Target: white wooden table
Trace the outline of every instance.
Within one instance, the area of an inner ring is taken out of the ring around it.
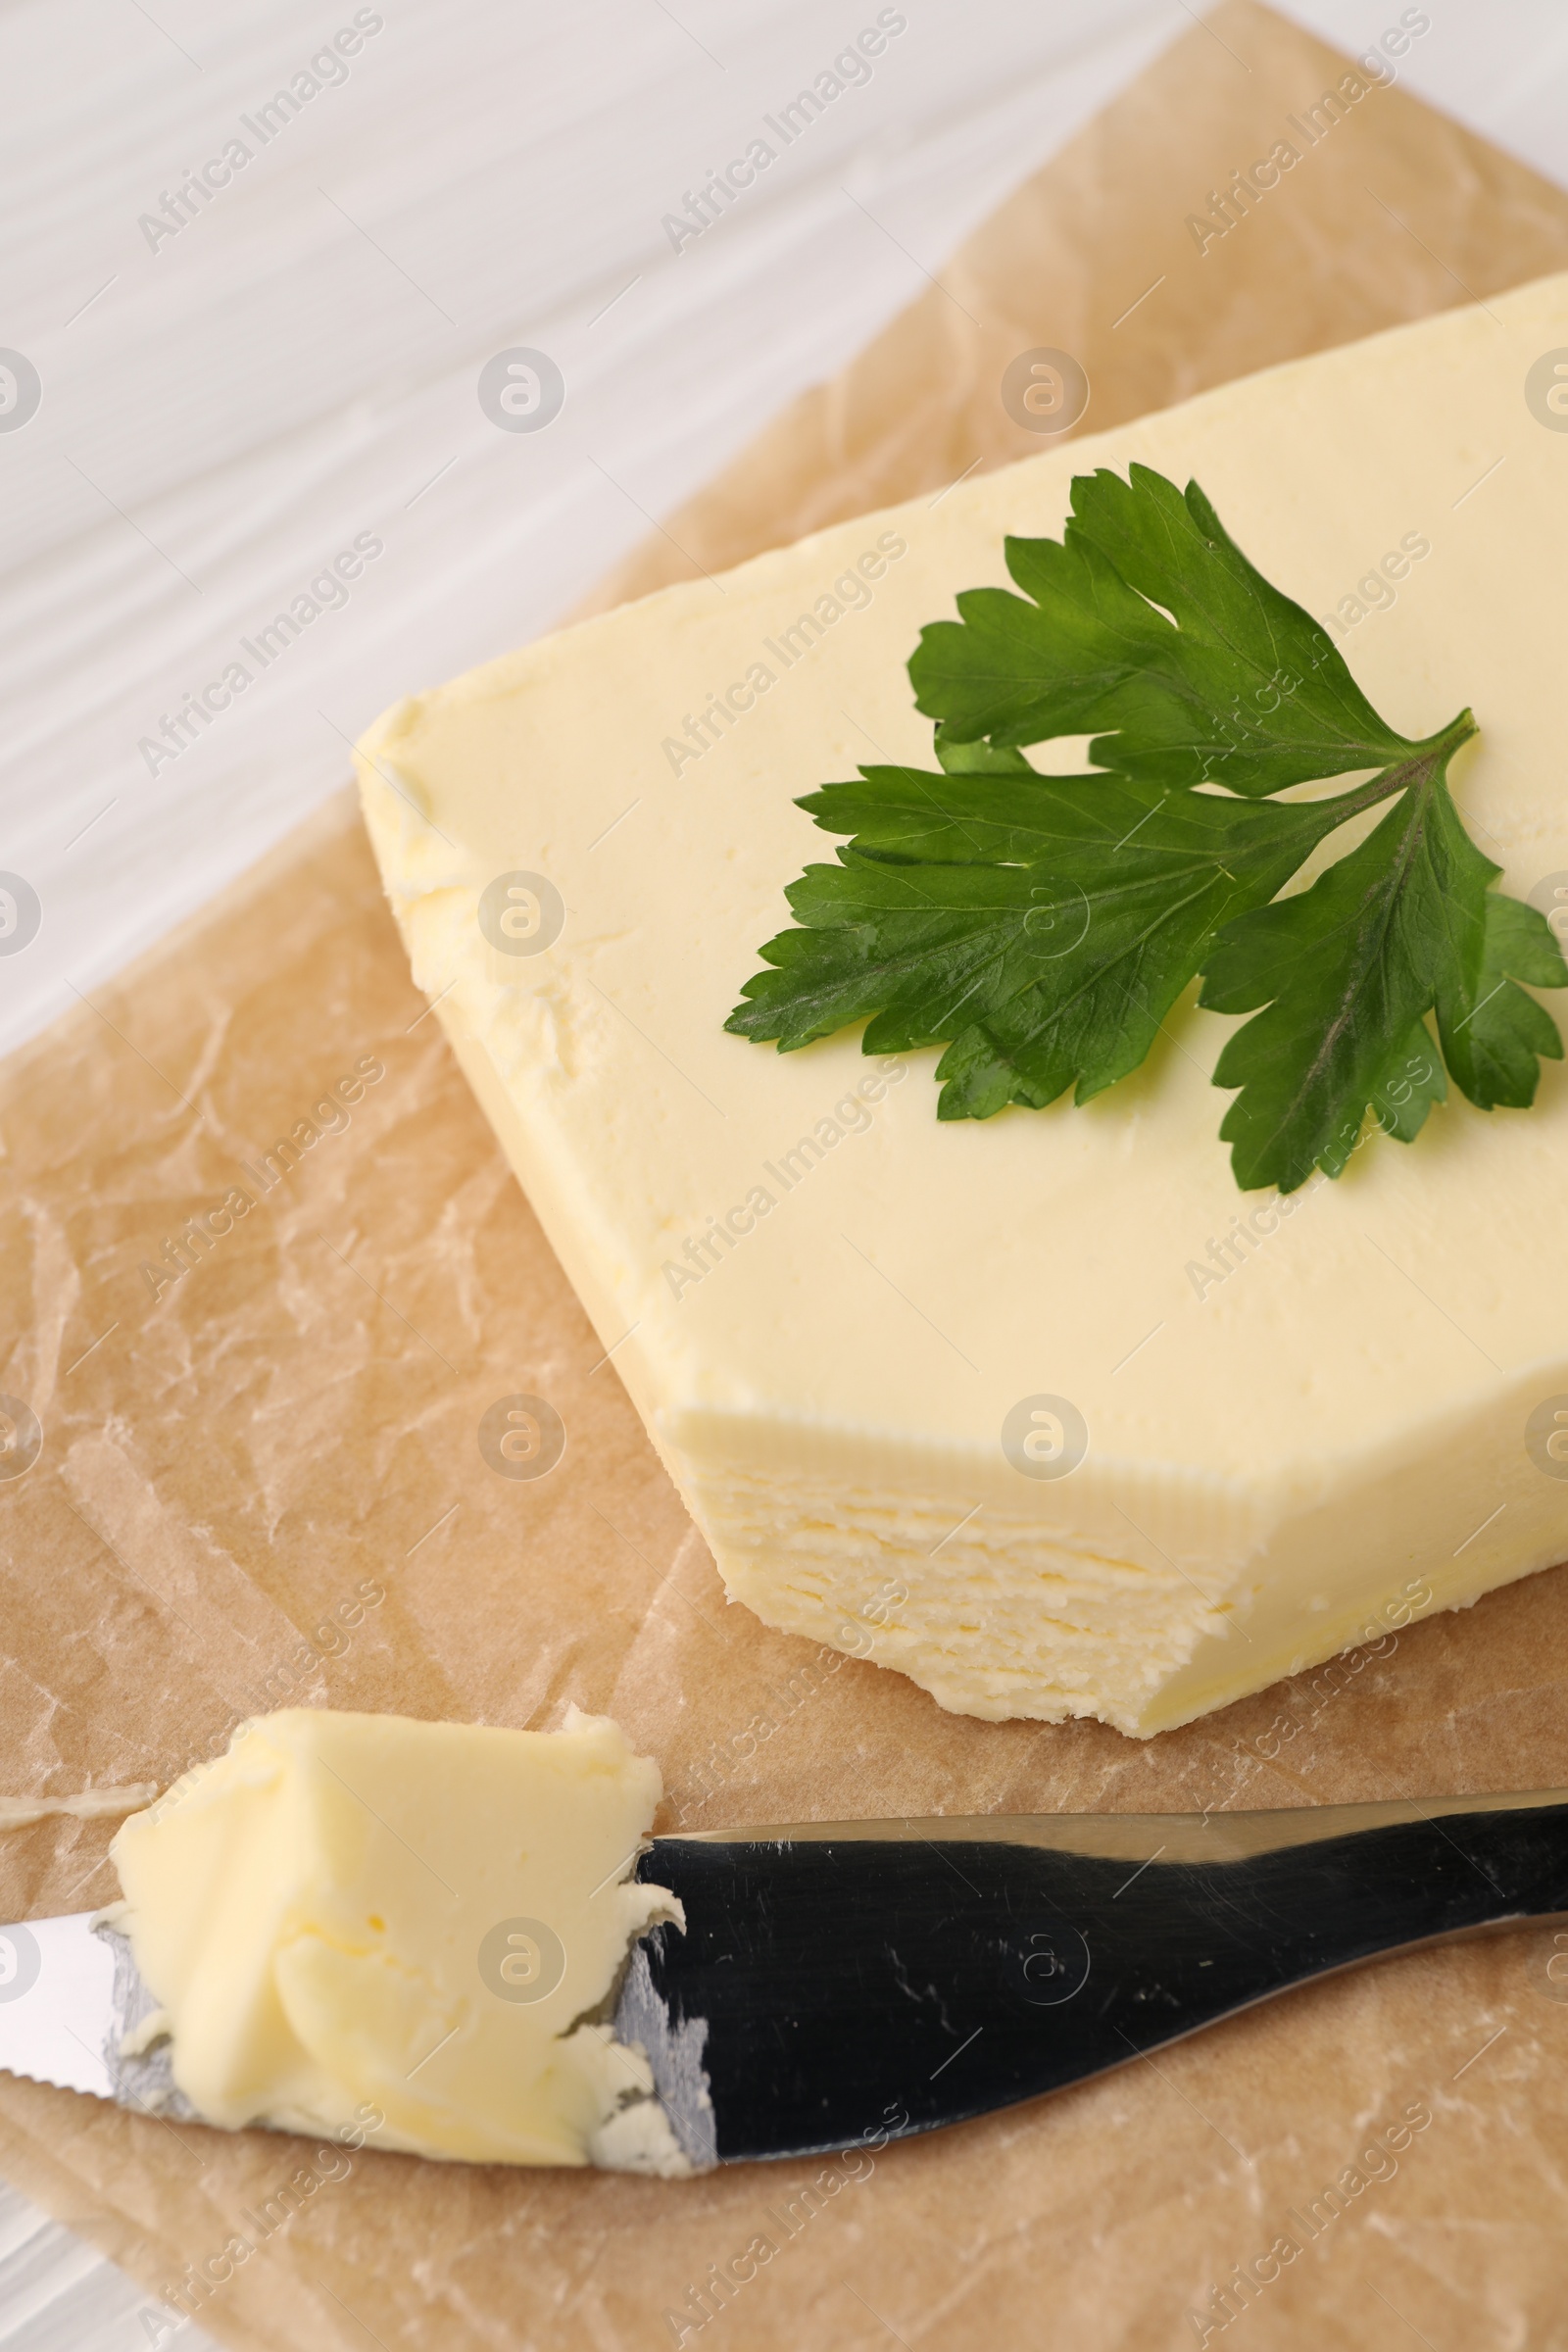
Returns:
[[[10,229],[0,267],[0,1051],[27,1038],[202,902],[345,780],[347,743],[386,704],[535,634],[799,390],[832,372],[912,296],[954,244],[1194,15],[1177,0],[15,0],[0,16],[0,198]],[[1430,0],[1431,25],[1402,63],[1408,86],[1568,183],[1568,17],[1559,0]],[[117,2271],[0,2184],[0,2352],[145,2352],[144,2300]],[[904,26],[701,236],[671,234],[663,220],[878,18]],[[499,429],[478,397],[485,363],[519,349],[545,353],[565,387],[563,410],[543,430]],[[1398,21],[1399,0],[1298,0],[1289,13],[1350,49]]]

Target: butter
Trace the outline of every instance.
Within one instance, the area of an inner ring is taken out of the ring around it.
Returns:
[[[1369,1139],[1345,1176],[1279,1202],[1235,1189],[1210,1074],[1232,1023],[1183,1003],[1145,1070],[1091,1103],[939,1126],[931,1052],[877,1064],[846,1034],[784,1058],[722,1032],[801,866],[833,851],[793,800],[874,760],[935,763],[904,668],[920,629],[968,586],[1004,583],[1004,535],[1060,533],[1073,473],[1136,461],[1203,485],[1248,555],[1329,627],[1375,705],[1413,738],[1471,704],[1483,728],[1451,771],[1470,827],[1516,896],[1568,885],[1568,796],[1562,787],[1561,551],[1568,537],[1568,447],[1537,380],[1568,340],[1568,279],[1556,278],[1256,377],[598,617],[394,708],[360,747],[365,817],[415,972],[733,1593],[770,1624],[903,1670],[950,1709],[989,1718],[1097,1716],[1140,1736],[1184,1721],[1435,1607],[1450,1607],[1568,1554],[1568,1468],[1530,1435],[1533,1414],[1568,1405],[1568,1336],[1560,1314],[1568,1084],[1549,1064],[1534,1110],[1481,1115],[1452,1094],[1414,1147]],[[1035,747],[1039,765],[1081,767],[1082,745]]]
[[[128,1783],[58,1796],[19,1798],[0,1795],[0,1831],[30,1826],[52,1817],[72,1817],[84,1820],[121,1817],[149,1804],[159,1793],[157,1783]]]
[[[222,1757],[184,1776],[154,1807],[125,1821],[110,1846],[126,1901],[119,1920],[172,2039],[172,2080],[206,2121],[234,2130],[259,2122],[314,2133],[359,2128],[376,2113],[375,2144],[438,2157],[533,2165],[603,2164],[673,2175],[690,2170],[656,2100],[645,2054],[619,2043],[603,2021],[632,1938],[656,1921],[682,1918],[674,1896],[627,1879],[662,1789],[657,1766],[633,1754],[614,1723],[575,1712],[555,1735],[297,1708],[242,1726]]]

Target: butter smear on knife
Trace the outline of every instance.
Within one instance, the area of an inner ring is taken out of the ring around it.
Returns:
[[[215,1763],[197,1768],[119,1831],[111,1848],[126,1901],[116,1918],[171,2036],[173,2082],[206,2121],[234,2130],[258,2123],[315,2133],[349,2126],[367,2101],[386,2117],[377,2145],[466,2161],[624,2169],[675,2176],[691,2170],[658,2103],[644,2053],[617,2041],[607,2018],[630,1944],[652,1923],[682,1918],[673,1895],[627,1880],[662,1790],[657,1765],[634,1754],[613,1721],[576,1712],[554,1734],[297,1708],[251,1721]]]

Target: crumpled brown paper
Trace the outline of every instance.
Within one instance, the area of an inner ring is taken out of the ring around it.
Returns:
[[[1537,1578],[1143,1746],[1098,1724],[992,1726],[950,1717],[895,1674],[815,1654],[726,1603],[717,1578],[410,979],[355,816],[338,805],[118,987],[106,989],[0,1074],[7,1394],[37,1413],[43,1452],[0,1493],[7,1528],[0,1639],[0,1788],[15,1794],[172,1776],[250,1711],[287,1699],[549,1726],[568,1699],[613,1713],[666,1775],[662,1828],[845,1815],[1293,1803],[1559,1783],[1568,1664],[1568,1571]],[[819,2166],[742,2167],[688,2184],[468,2168],[166,2124],[0,2076],[0,2170],[119,2259],[147,2288],[149,2344],[192,2267],[231,2273],[187,2309],[233,2346],[626,2352],[699,2338],[693,2291],[760,2233],[779,2248],[700,2333],[735,2348],[1072,2344],[1080,2352],[1218,2342],[1228,2282],[1342,2179],[1344,2206],[1264,2287],[1230,2288],[1226,2333],[1253,2345],[1486,2347],[1567,2343],[1568,2003],[1568,1943],[1537,1931],[1397,1960],[1275,2004],[1069,2094],[860,2159],[790,2236],[776,2218]],[[1236,0],[1192,31],[1003,209],[841,380],[803,399],[668,530],[704,568],[1040,446],[1000,406],[1000,374],[1020,351],[1064,348],[1088,369],[1094,428],[1255,368],[1568,266],[1568,198],[1394,89],[1359,98],[1248,220],[1200,255],[1185,220],[1345,74],[1343,59]],[[0,1919],[107,1900],[107,1823],[49,1821],[0,1839]],[[537,1483],[497,1478],[476,1444],[481,1413],[518,1392],[548,1396],[568,1431],[561,1467]],[[601,603],[678,577],[686,562],[662,537],[621,568]],[[1430,2116],[1396,2155],[1364,2153],[1411,2106]]]

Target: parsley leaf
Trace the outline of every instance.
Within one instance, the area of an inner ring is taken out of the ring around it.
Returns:
[[[1257,572],[1229,537],[1196,483],[1185,493],[1147,466],[1133,465],[1128,483],[1105,469],[1073,482],[1073,512],[1061,541],[1006,539],[1006,567],[1026,596],[984,588],[958,594],[959,620],[928,625],[908,667],[919,710],[942,721],[948,737],[1013,745],[1104,729],[1089,747],[1097,765],[1162,784],[1187,786],[1212,780],[1246,797],[1358,769],[1384,766],[1413,748],[1378,716],[1316,622]]]
[[[1069,1089],[1083,1102],[1142,1063],[1175,1002],[1200,972],[1202,1005],[1254,1015],[1223,1048],[1214,1083],[1240,1090],[1222,1124],[1240,1185],[1295,1189],[1316,1166],[1340,1174],[1372,1109],[1385,1131],[1408,1143],[1447,1092],[1442,1063],[1479,1106],[1531,1102],[1542,1056],[1562,1054],[1555,1023],[1518,984],[1568,985],[1568,969],[1544,916],[1491,891],[1498,872],[1466,835],[1445,779],[1451,755],[1476,729],[1468,710],[1425,742],[1403,738],[1379,717],[1311,617],[1264,580],[1226,534],[1204,496],[1135,465],[1128,483],[1105,471],[1077,480],[1063,540],[1006,541],[1007,567],[1027,597],[986,588],[958,596],[959,620],[928,626],[909,666],[918,707],[935,719],[939,772],[878,764],[799,802],[824,831],[848,838],[835,865],[811,865],[786,894],[797,924],[770,942],[726,1027],[790,1052],[859,1020],[867,1054],[941,1045],[939,1118],[986,1118],[1011,1103],[1041,1108]],[[1357,847],[1293,898],[1277,896],[1320,844],[1348,819],[1387,802],[1390,809]],[[1095,773],[1047,776],[1025,760],[1022,744],[1094,730]],[[1271,798],[1291,785],[1371,768],[1370,778],[1325,800]],[[1425,1023],[1436,1012],[1442,1057]]]
[[[791,1050],[869,1015],[864,1051],[877,1054],[950,1043],[938,1067],[940,1118],[985,1117],[1011,1102],[1043,1107],[1073,1083],[1082,1102],[1139,1065],[1227,918],[1268,902],[1348,811],[1336,802],[1298,807],[1241,803],[1101,775],[1047,777],[1036,772],[950,775],[872,766],[859,782],[831,785],[802,802],[826,831],[855,835],[837,866],[813,865],[786,893],[798,925],[761,951],[772,968],[750,981],[729,1028]]]
[[[1474,1012],[1473,982],[1480,972],[1487,886],[1496,873],[1465,835],[1433,755],[1425,781],[1410,783],[1366,840],[1300,894],[1242,916],[1227,929],[1208,960],[1200,1004],[1230,1013],[1268,1007],[1229,1039],[1215,1067],[1215,1084],[1243,1089],[1221,1125],[1243,1189],[1274,1181],[1285,1191],[1301,1183],[1316,1163],[1337,1175],[1355,1144],[1365,1111],[1393,1060],[1408,1056],[1416,1025],[1438,1002]]]

